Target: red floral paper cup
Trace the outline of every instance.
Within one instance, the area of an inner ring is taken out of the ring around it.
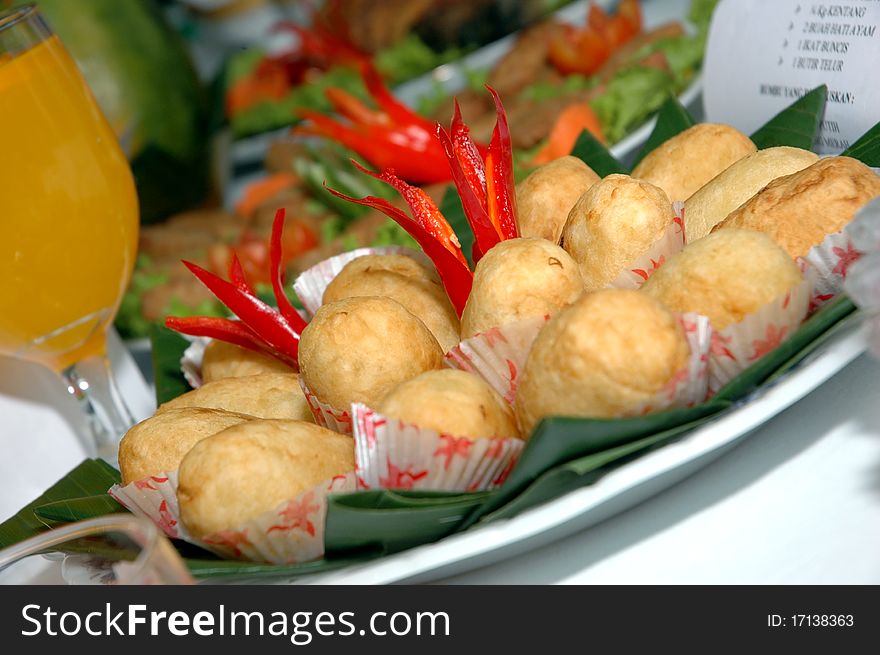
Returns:
[[[637,289],[663,264],[672,256],[682,250],[686,242],[683,217],[684,213],[684,202],[674,202],[673,207],[675,218],[661,237],[642,255],[628,266],[610,283],[608,287],[628,289]]]
[[[458,491],[475,491],[495,488],[504,482],[518,459],[526,442],[518,438],[485,438],[477,439],[444,434],[386,417],[360,403],[356,403],[352,405],[355,446],[356,469],[360,488],[412,489]]]
[[[308,387],[300,375],[299,381],[307,402],[315,419],[316,424],[336,432],[348,435],[352,435],[352,419],[350,411],[337,408],[320,400]]]
[[[342,493],[357,490],[357,476],[353,473],[332,478],[242,524],[199,539],[192,537],[181,522],[177,494],[177,473],[167,473],[131,483],[125,486],[116,485],[109,490],[109,494],[135,514],[149,518],[170,537],[187,541],[225,558],[277,564],[288,564],[305,562],[320,558],[324,552],[324,538],[327,498],[331,493]]]
[[[709,389],[713,394],[744,370],[785,341],[800,325],[807,315],[815,283],[813,274],[808,271],[800,285],[787,292],[737,323],[722,330],[713,332],[709,363]]]
[[[371,247],[361,248],[337,255],[322,261],[303,272],[295,280],[293,286],[295,293],[302,303],[309,317],[313,316],[323,303],[323,296],[326,288],[348,263],[358,258],[368,255],[402,254],[412,257],[421,262],[431,263],[420,251],[401,246],[385,246],[383,247]]]
[[[856,263],[865,252],[872,250],[873,239],[880,231],[876,226],[880,226],[880,199],[874,199],[859,210],[851,222],[841,231],[827,236],[821,243],[815,246],[803,257],[799,258],[803,271],[806,264],[815,272],[815,284],[812,294],[809,311],[811,313],[843,291],[845,281],[852,265]],[[874,172],[880,176],[880,168],[873,168]]]
[[[550,316],[542,316],[525,319],[502,327],[498,327],[464,340],[449,351],[445,356],[445,364],[450,367],[466,371],[479,376],[485,381],[509,403],[513,403],[520,374],[533,342]]]

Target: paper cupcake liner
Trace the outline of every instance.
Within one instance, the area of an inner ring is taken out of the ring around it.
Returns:
[[[307,318],[313,316],[323,303],[323,296],[327,287],[348,263],[360,257],[372,254],[376,255],[403,254],[414,258],[421,262],[428,262],[427,258],[419,251],[401,246],[385,246],[381,247],[367,247],[354,250],[331,257],[318,263],[300,274],[294,282],[293,287],[296,294],[308,314]]]
[[[673,255],[682,250],[685,244],[685,235],[683,218],[684,214],[684,202],[674,202],[673,207],[675,218],[661,237],[642,255],[628,266],[610,283],[608,287],[628,289],[638,289],[650,276],[655,271]]]
[[[813,272],[808,270],[800,285],[767,304],[738,323],[713,333],[709,362],[709,383],[710,393],[714,393],[741,372],[785,341],[798,327],[807,315],[815,282]]]
[[[549,316],[530,318],[490,330],[460,342],[445,355],[445,365],[465,371],[478,375],[511,404],[515,398],[519,377],[532,344]]]
[[[315,395],[308,387],[300,375],[299,381],[307,402],[315,419],[316,424],[342,434],[348,435],[352,435],[352,418],[350,412],[346,410],[341,410],[319,400]]]
[[[844,283],[851,266],[861,258],[862,254],[854,245],[848,233],[844,230],[837,233],[829,235],[819,244],[815,246],[803,257],[798,259],[803,271],[805,263],[814,273],[814,287],[812,291],[809,308],[809,314],[814,311],[843,291]]]
[[[709,356],[713,332],[708,318],[694,313],[685,313],[678,316],[690,349],[690,353],[686,365],[672,377],[668,383],[648,401],[626,413],[629,415],[643,415],[675,407],[689,407],[704,401],[708,395],[709,377]]]
[[[357,489],[357,477],[355,473],[334,477],[236,527],[221,531],[200,540],[192,537],[182,524],[177,499],[177,472],[152,477],[123,486],[114,485],[108,493],[135,514],[143,516],[151,520],[170,537],[182,539],[228,559],[239,559],[277,564],[289,564],[310,561],[321,557],[324,552],[324,532],[328,494],[352,491]]]
[[[354,403],[352,407],[354,430],[356,469],[361,488],[412,489],[458,491],[471,491],[491,489],[503,483],[516,463],[525,443],[519,438],[493,438],[474,439],[443,434],[386,417],[360,403]]]
[[[185,378],[193,389],[199,388],[203,384],[201,373],[205,349],[212,339],[206,337],[186,337],[191,340],[191,344],[185,349],[180,361],[181,370]]]

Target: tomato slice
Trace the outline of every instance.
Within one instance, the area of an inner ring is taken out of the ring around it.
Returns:
[[[587,75],[594,73],[604,62],[610,54],[610,50],[604,37],[598,33],[590,30],[580,31],[567,25],[565,30],[560,31],[551,41],[549,51],[550,62],[563,74],[581,73]]]

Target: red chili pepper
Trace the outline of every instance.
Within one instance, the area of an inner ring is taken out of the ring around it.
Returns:
[[[487,197],[487,208],[490,221],[499,228],[503,240],[519,237],[516,219],[516,204],[513,165],[513,152],[509,127],[503,105],[496,91],[487,85],[487,89],[492,94],[496,109],[497,117],[489,147],[489,154],[486,161]]]
[[[449,298],[460,318],[473,284],[473,276],[461,251],[460,244],[451,227],[428,196],[422,190],[411,187],[387,170],[380,174],[374,174],[358,166],[362,170],[388,183],[398,189],[410,206],[414,217],[409,216],[386,200],[372,196],[357,199],[328,188],[329,192],[340,198],[381,211],[395,221],[414,238],[426,254],[434,263]]]
[[[441,126],[437,125],[437,134],[446,156],[469,223],[475,237],[473,257],[476,262],[492,247],[500,241],[518,237],[516,214],[511,138],[504,108],[495,90],[487,86],[494,99],[498,116],[487,154],[482,158],[478,147],[470,137],[468,127],[463,123],[457,103],[450,129],[451,135]]]
[[[362,156],[377,169],[393,168],[403,179],[414,184],[428,184],[449,181],[450,173],[442,147],[434,137],[435,126],[395,99],[382,82],[372,65],[362,64],[360,68],[363,79],[379,109],[371,109],[345,91],[333,88],[324,91],[335,110],[349,122],[341,122],[313,110],[299,110],[298,116],[310,122],[293,128],[295,133],[321,136],[339,142]]]
[[[240,322],[232,319],[202,316],[186,317],[174,317],[170,316],[165,319],[166,327],[190,336],[207,337],[223,341],[257,352],[268,354],[293,367],[298,367],[295,357],[292,361],[288,354],[278,352],[272,348]]]
[[[168,317],[165,322],[168,327],[199,336],[212,336],[241,346],[264,351],[296,367],[299,338],[307,323],[297,312],[284,293],[282,283],[281,241],[285,215],[284,209],[279,209],[275,216],[270,244],[270,271],[273,288],[279,311],[260,301],[246,281],[240,262],[234,253],[229,268],[230,282],[190,262],[184,261],[184,265],[234,314],[239,318],[241,322],[209,317],[191,317],[187,319]],[[191,330],[202,330],[199,335]]]
[[[308,324],[293,306],[283,290],[282,235],[286,212],[285,208],[279,208],[274,217],[270,242],[270,268],[273,291],[279,310],[289,326],[293,327],[298,337]]]

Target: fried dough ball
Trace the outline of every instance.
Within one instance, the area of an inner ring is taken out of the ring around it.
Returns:
[[[664,234],[675,218],[671,203],[663,190],[651,184],[626,175],[612,174],[601,180],[579,198],[569,214],[562,235],[563,247],[577,263],[586,291],[594,291],[607,287],[625,269],[648,250]]]
[[[798,148],[780,146],[757,151],[742,158],[720,173],[697,191],[686,201],[684,217],[687,241],[694,241],[707,235],[714,226],[726,218],[728,214],[745,202],[773,180],[804,169],[818,160],[817,154]]]
[[[181,408],[166,410],[133,426],[123,437],[119,446],[119,461],[123,484],[127,484],[147,477],[177,470],[183,457],[199,441],[231,426],[252,420],[252,416],[215,409],[203,408]]]
[[[200,442],[184,458],[180,466],[177,492],[182,522],[195,538],[205,537],[225,529],[233,528],[335,476],[354,471],[354,445],[352,439],[313,424],[289,420],[263,419],[232,427]]]
[[[642,287],[641,291],[655,298],[676,312],[694,312],[708,316],[715,330],[724,330],[801,283],[803,277],[798,267],[788,255],[765,234],[749,230],[728,229],[720,231],[689,244],[657,270]]]
[[[351,297],[372,296],[388,297],[398,302],[423,322],[436,338],[445,352],[457,344],[459,339],[460,323],[436,272],[405,255],[393,254],[389,255],[367,255],[356,259],[346,265],[327,287],[323,296],[323,302],[327,303]]]
[[[531,237],[506,240],[492,247],[476,265],[472,289],[463,312],[461,323],[463,339],[499,326],[527,318],[550,315],[574,301],[584,290],[575,261],[560,247],[544,239]]]
[[[313,417],[301,388],[298,375],[294,373],[265,373],[250,376],[227,378],[213,381],[163,404],[157,409],[157,414],[171,410],[187,407],[200,407],[218,409],[245,414],[260,418],[271,418],[313,421]]]
[[[540,237],[558,244],[569,211],[583,194],[601,179],[590,167],[581,160],[572,156],[564,156],[540,166],[516,187],[517,219],[520,235],[524,237]]]
[[[512,408],[492,387],[475,375],[460,370],[442,369],[423,373],[398,385],[387,394],[377,408],[380,412],[389,417],[443,434],[476,438],[517,437],[518,432]]]
[[[664,142],[645,157],[632,171],[632,176],[649,182],[663,189],[671,201],[684,201],[717,175],[742,158],[756,151],[756,147],[750,139],[734,128],[724,124],[702,123],[693,126]]]
[[[247,349],[215,339],[206,346],[204,354],[201,373],[202,381],[206,384],[221,379],[233,377],[241,377],[271,372],[280,373],[290,373],[294,370],[283,362],[271,356]]]
[[[300,376],[318,399],[338,409],[348,409],[353,401],[375,406],[389,390],[398,384],[423,372],[441,367],[444,353],[436,339],[422,322],[399,303],[389,298],[356,296],[323,305],[303,332],[299,348]]]
[[[793,257],[805,256],[812,247],[821,243],[827,235],[839,232],[851,221],[858,210],[874,197],[880,196],[880,177],[864,164],[852,158],[840,156],[822,159],[798,172],[774,180],[754,196],[729,214],[715,229],[731,228],[743,228],[765,232]]]
[[[551,319],[538,336],[527,358],[517,392],[516,411],[522,433],[528,436],[540,420],[547,416],[614,417],[637,411],[667,385],[677,373],[687,365],[689,347],[680,323],[662,304],[637,290],[606,289],[586,295]]]

